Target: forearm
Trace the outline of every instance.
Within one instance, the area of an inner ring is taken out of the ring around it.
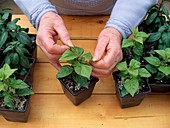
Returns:
[[[14,0],[14,1],[20,8],[28,18],[32,24],[36,29],[38,29],[38,25],[40,20],[44,13],[45,14],[47,12],[55,12],[57,13],[55,6],[54,6],[47,0]]]
[[[105,27],[112,27],[116,29],[122,34],[123,38],[127,38],[131,33],[132,26],[133,27],[137,27],[144,18],[147,12],[150,7],[157,3],[158,0],[127,0],[129,1],[123,0],[117,0],[117,1],[112,11],[110,18],[107,23]]]

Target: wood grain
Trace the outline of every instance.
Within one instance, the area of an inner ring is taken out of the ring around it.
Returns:
[[[74,106],[67,98],[63,93],[61,86],[55,75],[56,75],[57,71],[54,67],[51,66],[48,60],[39,48],[38,50],[38,58],[37,62],[35,66],[34,74],[33,89],[36,94],[31,96],[31,109],[28,122],[26,123],[9,122],[5,120],[1,115],[0,118],[0,128],[54,128],[120,128],[169,128],[170,124],[170,108],[169,110],[170,102],[170,93],[163,94],[153,93],[147,95],[143,101],[139,106],[130,108],[122,109],[119,107],[119,103],[117,99],[115,94],[114,81],[111,75],[100,80],[96,85],[92,96],[87,100],[78,106]],[[85,53],[90,51],[93,55],[97,41],[97,37],[100,32],[108,18],[107,16],[84,17],[76,16],[62,16],[68,29],[74,44],[80,47],[85,48]],[[36,33],[36,31],[29,22],[27,18],[23,15],[16,15],[12,18],[20,17],[21,21],[18,22],[24,27],[30,27],[30,33]],[[59,40],[57,44],[62,44]]]
[[[27,123],[16,123],[8,122],[0,116],[0,128],[31,128],[35,127],[40,128],[61,128],[59,127],[66,128],[114,128],[112,127],[119,128],[169,128],[170,122],[169,123],[170,111],[169,107],[170,103],[166,101],[170,99],[170,95],[163,95],[155,96],[151,95],[147,96],[140,106],[126,109],[121,109],[115,95],[92,95],[92,97],[84,102],[78,106],[74,106],[64,95],[45,95],[37,94],[30,97],[32,98],[30,115]]]

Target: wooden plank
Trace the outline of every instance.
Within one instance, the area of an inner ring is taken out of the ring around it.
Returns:
[[[34,71],[33,89],[36,93],[63,93],[61,86],[59,82],[56,78],[57,70],[52,66],[48,63],[36,63]],[[111,94],[115,93],[114,82],[112,76],[111,76],[107,78],[103,78],[98,82],[97,83],[93,92],[93,93],[102,94]]]
[[[35,127],[40,128],[73,128],[71,127],[78,128],[114,128],[112,127],[121,128],[169,128],[170,124],[170,111],[169,107],[170,105],[169,98],[170,100],[170,95],[159,95],[161,96],[150,95],[146,97],[140,106],[126,109],[121,109],[115,95],[94,95],[84,102],[78,106],[74,106],[64,95],[43,95],[37,94],[32,96],[31,109],[28,121],[28,123],[15,123],[6,121],[1,115],[0,118],[0,128],[31,128]]]
[[[85,52],[85,53],[89,52],[93,55],[97,41],[98,40],[72,40],[72,41],[74,45],[79,47],[84,48]],[[45,55],[41,50],[42,49],[38,48],[37,55],[37,62],[49,62],[47,57]],[[61,45],[62,44],[61,41],[57,41],[59,42],[57,43]]]
[[[62,17],[70,35],[72,39],[97,39],[98,36],[100,32],[104,27],[107,20],[108,20],[109,16],[62,16]],[[30,33],[35,34],[36,32],[36,31],[30,23],[26,16],[21,14],[18,15],[14,15],[13,18],[21,18],[21,20],[17,23],[23,27],[30,28]]]

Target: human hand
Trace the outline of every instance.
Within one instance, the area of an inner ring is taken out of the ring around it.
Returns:
[[[63,52],[70,47],[74,46],[73,45],[70,39],[69,33],[68,32],[61,17],[57,14],[53,12],[46,12],[42,17],[40,21],[38,30],[37,35],[36,42],[37,44],[46,55],[48,58],[50,62],[55,68],[59,69],[61,66],[59,62],[59,59]],[[57,41],[60,37],[61,42],[62,40],[63,45],[59,45],[58,46]]]
[[[111,27],[107,28],[106,28],[102,31],[101,32],[98,38],[97,46],[96,47],[93,57],[93,61],[89,63],[91,64],[93,68],[92,73],[93,76],[98,77],[106,77],[112,73],[117,63],[121,61],[123,57],[122,52],[121,45],[122,37],[120,33],[115,29]]]

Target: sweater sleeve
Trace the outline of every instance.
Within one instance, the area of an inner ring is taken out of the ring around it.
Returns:
[[[150,7],[157,3],[158,0],[127,0],[129,1],[123,0],[117,0],[117,1],[113,9],[110,17],[105,27],[112,27],[116,29],[121,33],[123,38],[127,38],[132,32],[131,31],[132,27],[137,27],[141,22],[144,18],[146,14]]]
[[[14,0],[14,1],[20,8],[23,12],[28,18],[32,24],[36,29],[38,29],[38,25],[40,20],[44,13],[45,14],[47,12],[56,12],[57,14],[57,11],[55,7],[56,6],[54,6],[47,0]]]

